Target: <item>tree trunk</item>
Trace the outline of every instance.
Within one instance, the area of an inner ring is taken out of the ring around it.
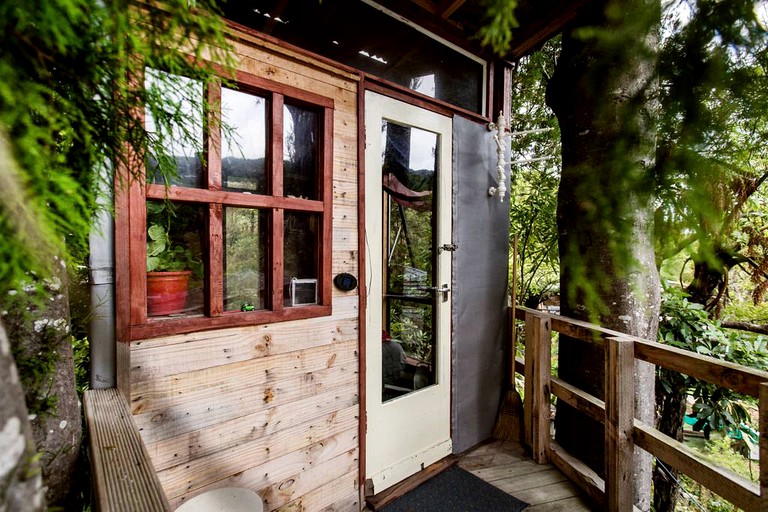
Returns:
[[[673,382],[671,393],[663,393],[660,380],[657,380],[657,402],[659,410],[658,419],[656,426],[659,431],[681,442],[683,441],[683,427],[685,411],[685,400],[687,396],[687,388],[683,382]],[[669,465],[660,466],[664,461],[658,461],[653,473],[653,485],[654,489],[653,498],[654,510],[658,512],[674,511],[679,494],[678,487],[675,482],[678,477],[678,471]],[[667,381],[675,378],[673,372],[667,372]]]
[[[45,511],[44,492],[27,410],[24,401],[24,394],[19,381],[17,369],[13,359],[9,342],[2,321],[0,321],[0,383],[3,391],[0,396],[0,510],[19,512]]]
[[[74,360],[70,332],[70,321],[65,263],[57,258],[52,266],[55,276],[40,283],[31,283],[23,290],[18,291],[4,307],[9,312],[4,318],[16,363],[19,368],[27,406],[31,416],[31,424],[34,442],[41,453],[40,459],[48,504],[70,510],[78,506],[75,484],[82,437],[82,422],[74,375]]]
[[[656,338],[660,300],[660,284],[650,232],[652,219],[649,194],[645,193],[655,152],[654,107],[651,95],[655,86],[654,68],[659,4],[644,0],[605,1],[595,3],[563,33],[562,51],[553,77],[547,89],[547,101],[557,116],[561,131],[563,167],[559,190],[557,219],[561,265],[561,314],[579,319],[599,322],[606,327],[647,339]],[[556,440],[567,450],[580,458],[600,474],[604,474],[604,429],[601,425],[563,404],[558,404],[556,420]],[[592,344],[561,336],[559,348],[559,377],[601,398],[604,394],[604,352]],[[636,417],[653,425],[654,403],[654,366],[637,361],[634,369],[636,388]],[[650,509],[651,457],[638,449],[635,455],[635,479],[636,504],[643,512]]]

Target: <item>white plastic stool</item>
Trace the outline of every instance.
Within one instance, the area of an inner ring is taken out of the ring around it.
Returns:
[[[177,508],[175,512],[263,512],[263,504],[259,495],[250,489],[234,487],[226,487],[208,491],[194,497]]]

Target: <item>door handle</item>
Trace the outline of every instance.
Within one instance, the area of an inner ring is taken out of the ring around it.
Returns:
[[[442,302],[447,302],[448,300],[448,294],[451,290],[448,286],[447,284],[443,284],[441,287],[429,287],[428,289],[437,293],[441,293],[442,295]]]

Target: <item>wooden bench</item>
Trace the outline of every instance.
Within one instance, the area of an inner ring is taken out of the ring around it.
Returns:
[[[171,509],[131,414],[127,401],[117,389],[110,389],[87,390],[84,395],[84,409],[89,437],[89,454],[93,477],[94,503],[95,509],[101,512],[165,512]]]

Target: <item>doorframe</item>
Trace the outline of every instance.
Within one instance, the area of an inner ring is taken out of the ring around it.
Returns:
[[[359,75],[357,102],[357,150],[358,236],[358,310],[359,355],[358,368],[359,390],[358,467],[359,502],[362,509],[365,504],[366,496],[373,495],[372,488],[366,480],[367,456],[366,452],[368,420],[366,415],[367,401],[366,383],[367,377],[367,331],[366,326],[367,290],[366,225],[367,202],[366,198],[365,133],[365,92],[372,91],[446,116],[453,117],[458,114],[477,121],[491,122],[490,118],[483,115],[464,111],[438,101],[426,99],[410,90],[385,81],[361,71]],[[451,424],[451,433],[453,436],[453,418]]]
[[[368,201],[366,197],[365,135],[366,113],[365,97],[367,92],[371,91],[415,107],[447,117],[453,122],[455,116],[463,113],[436,100],[435,103],[397,87],[392,87],[373,77],[369,77],[361,71],[358,93],[358,238],[359,284],[359,374],[359,404],[360,410],[359,433],[359,460],[358,469],[360,477],[360,501],[362,507],[365,502],[365,497],[373,494],[372,482],[366,482],[367,455],[366,451],[368,422],[367,413],[368,402],[367,395],[367,332],[368,284],[368,268],[366,240],[367,235],[366,220]],[[447,421],[448,433],[446,444],[451,445],[453,432],[453,363],[450,354],[452,347],[451,335],[453,331],[452,298],[446,316],[446,332],[449,338],[449,353],[445,363],[448,378],[451,384],[447,391],[449,406]],[[445,239],[441,243],[451,242],[453,234],[453,219],[451,214],[443,235]],[[443,207],[452,212],[453,192],[451,185],[445,192]],[[449,148],[450,180],[454,180],[453,151]],[[449,261],[445,266],[453,273],[453,257],[448,253]],[[453,139],[453,127],[446,131]],[[483,118],[474,113],[470,118]],[[450,454],[450,448],[446,454]]]

